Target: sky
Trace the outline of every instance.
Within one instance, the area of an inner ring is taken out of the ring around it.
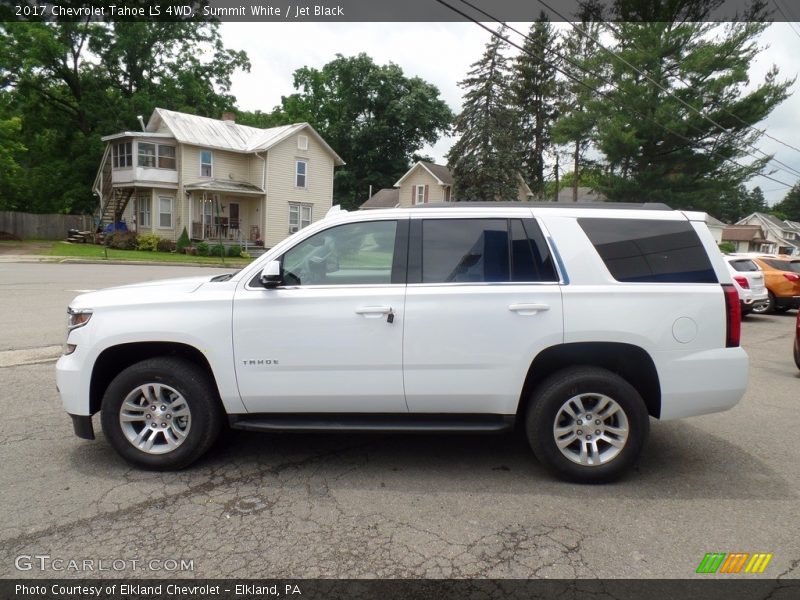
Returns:
[[[463,91],[458,85],[469,70],[471,64],[480,58],[490,34],[473,23],[237,23],[221,23],[222,39],[228,48],[246,51],[252,64],[250,72],[234,74],[231,90],[240,109],[268,112],[280,103],[281,96],[293,93],[292,73],[302,66],[320,68],[339,54],[351,56],[365,51],[378,64],[393,62],[402,68],[406,76],[417,76],[438,87],[443,100],[456,112],[460,111]],[[755,147],[800,172],[800,97],[799,78],[790,89],[790,96],[757,126],[779,142],[763,136]],[[781,80],[797,78],[800,68],[800,23],[774,23],[767,28],[759,40],[760,52],[750,68],[751,85],[756,85],[773,65],[778,66]],[[780,201],[800,177],[772,162],[766,173],[781,183],[757,176],[748,183],[748,187],[760,186],[770,204]],[[444,137],[431,147],[423,148],[423,152],[442,164],[454,138]],[[528,24],[512,24],[521,31],[527,31]],[[556,23],[557,28],[570,28],[568,23]]]

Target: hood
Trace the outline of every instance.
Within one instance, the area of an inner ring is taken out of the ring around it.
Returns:
[[[108,288],[79,295],[68,305],[74,309],[93,309],[105,306],[132,305],[168,301],[196,291],[202,285],[212,280],[216,276],[207,275],[201,276],[151,281]]]

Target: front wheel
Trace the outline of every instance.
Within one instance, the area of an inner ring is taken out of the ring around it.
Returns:
[[[649,419],[646,407],[639,393],[623,378],[605,369],[583,366],[567,368],[552,375],[539,385],[532,395],[526,418],[526,431],[528,440],[538,459],[550,470],[563,479],[581,483],[598,483],[611,481],[619,477],[633,464],[640,454],[649,431]]]
[[[120,455],[130,462],[143,467],[156,470],[179,469],[189,465],[205,453],[218,436],[222,422],[222,413],[219,402],[214,391],[215,387],[205,371],[187,360],[171,357],[160,357],[139,362],[122,371],[109,385],[103,397],[101,412],[101,423],[105,435]]]

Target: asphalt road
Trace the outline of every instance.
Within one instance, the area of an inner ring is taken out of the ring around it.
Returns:
[[[775,555],[763,576],[800,578],[800,540],[798,536],[800,375],[790,358],[794,313],[745,319],[742,340],[751,358],[751,382],[745,399],[730,412],[668,423],[653,423],[650,439],[637,469],[618,484],[582,487],[557,481],[545,473],[519,436],[279,435],[232,433],[195,466],[181,473],[154,473],[134,470],[117,457],[100,433],[94,443],[76,439],[56,397],[53,362],[20,365],[6,352],[8,366],[0,368],[0,566],[0,577],[85,577],[93,572],[16,570],[15,559],[21,555],[47,555],[54,559],[126,560],[125,568],[101,574],[105,577],[345,577],[692,578],[705,552],[770,552]],[[0,350],[60,344],[64,333],[64,307],[76,289],[94,289],[115,283],[202,272],[192,268],[77,265],[1,264],[0,269]],[[131,561],[193,560],[191,572],[149,571]]]

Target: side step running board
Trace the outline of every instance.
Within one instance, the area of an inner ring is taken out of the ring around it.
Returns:
[[[460,414],[448,415],[361,415],[327,414],[290,415],[278,414],[250,414],[246,415],[229,415],[231,428],[249,431],[296,432],[357,432],[448,433],[500,433],[514,428],[515,415],[464,415]]]

